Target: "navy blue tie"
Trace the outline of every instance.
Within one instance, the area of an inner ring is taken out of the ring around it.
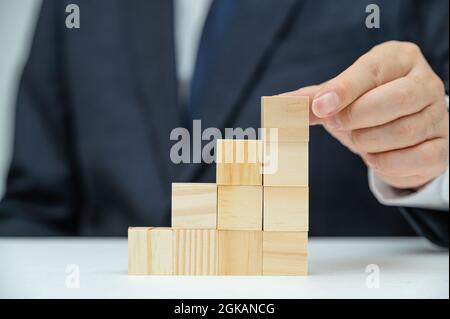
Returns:
[[[192,119],[197,119],[201,111],[200,107],[206,92],[207,83],[210,78],[210,73],[211,67],[216,62],[216,58],[221,49],[220,46],[223,41],[223,37],[233,15],[233,11],[236,0],[214,0],[211,6],[210,10],[206,19],[199,45],[193,77],[191,83],[191,88],[189,104],[189,112]]]

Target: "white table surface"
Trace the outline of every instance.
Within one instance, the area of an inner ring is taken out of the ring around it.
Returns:
[[[306,277],[173,277],[127,276],[127,239],[0,239],[0,298],[182,298],[186,299],[197,298],[336,298],[449,298],[449,258],[448,251],[436,248],[423,239],[403,238],[399,239],[381,238],[362,239],[358,238],[310,238],[310,275]],[[366,271],[366,266],[375,263],[379,268],[380,288],[368,288],[366,282],[369,275]],[[75,272],[66,266],[76,264],[79,270],[79,288],[67,288],[66,283],[68,274],[73,280]]]

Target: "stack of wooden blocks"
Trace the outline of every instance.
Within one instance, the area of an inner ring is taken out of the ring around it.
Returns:
[[[262,140],[218,140],[216,151],[217,171],[216,184],[200,183],[172,183],[172,228],[130,227],[128,231],[129,260],[128,269],[130,275],[189,275],[193,276],[238,275],[308,275],[308,164],[309,118],[308,97],[273,96],[262,98],[261,128],[266,129],[278,129],[278,138],[273,140],[270,134],[263,134]],[[273,172],[263,174],[262,167],[274,164],[277,169]]]

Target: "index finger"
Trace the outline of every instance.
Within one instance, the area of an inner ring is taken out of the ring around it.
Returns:
[[[375,47],[367,53],[362,56],[352,65],[338,76],[329,81],[324,84],[314,97],[312,105],[312,109],[315,115],[320,118],[326,118],[334,115],[352,103],[361,96],[372,89],[406,75],[412,70],[417,53],[421,51],[414,44],[410,44],[395,42],[390,42]]]

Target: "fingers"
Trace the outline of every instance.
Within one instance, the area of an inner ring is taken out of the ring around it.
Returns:
[[[444,138],[437,138],[409,148],[374,154],[368,154],[364,156],[366,163],[379,174],[392,177],[401,177],[424,176],[429,180],[439,175],[448,165],[448,139]]]
[[[394,187],[407,188],[423,185],[442,173],[448,166],[448,129],[449,123],[447,107],[444,100],[445,92],[443,83],[434,72],[416,45],[402,42],[388,42],[375,47],[338,76],[319,86],[315,86],[288,93],[286,95],[307,95],[313,100],[310,106],[312,123],[321,123],[337,139],[355,153],[361,156],[367,165],[373,168],[383,180]]]
[[[335,129],[346,130],[353,130],[371,127],[375,127],[418,112],[433,103],[436,97],[432,95],[432,90],[427,89],[428,83],[420,83],[408,77],[403,77],[383,85],[368,92],[337,114],[335,116],[336,125]]]
[[[306,87],[293,91],[280,94],[282,96],[308,96],[309,98],[310,103],[309,107],[310,113],[310,125],[315,125],[320,123],[321,122],[319,118],[317,118],[313,112],[311,107],[312,101],[314,97],[317,93],[320,88],[320,85],[313,85],[315,86],[310,86]]]
[[[403,117],[399,119],[389,123],[375,127],[367,128],[351,131],[351,139],[356,148],[362,152],[369,153],[379,153],[397,149],[401,149],[416,145],[425,141],[436,138],[441,137],[445,134],[447,125],[447,111],[439,105],[432,105],[417,113],[410,116]]]
[[[414,61],[420,56],[420,51],[415,45],[396,42],[389,42],[376,47],[360,58],[351,66],[338,76],[323,85],[314,97],[312,108],[314,114],[319,118],[324,118],[334,115],[351,104],[358,98],[367,92],[377,87],[394,80],[403,77],[409,73],[414,65]]]

